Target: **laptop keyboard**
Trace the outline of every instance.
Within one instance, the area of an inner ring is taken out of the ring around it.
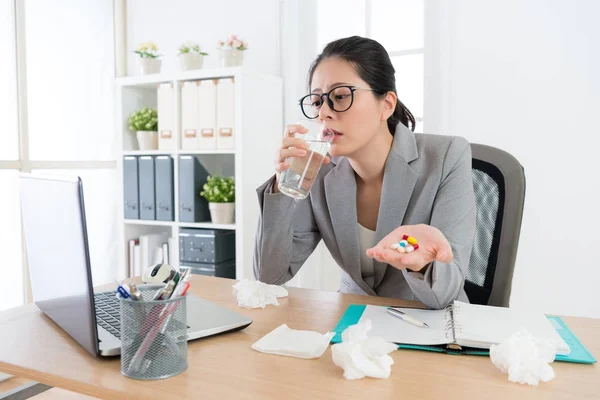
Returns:
[[[120,305],[119,301],[116,297],[116,291],[112,292],[106,292],[94,294],[96,318],[98,324],[116,337],[120,339]]]

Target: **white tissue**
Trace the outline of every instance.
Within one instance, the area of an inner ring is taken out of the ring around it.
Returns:
[[[517,382],[523,384],[538,385],[539,381],[547,382],[555,377],[554,371],[549,364],[554,361],[556,353],[556,344],[551,340],[544,340],[533,337],[527,330],[522,328],[502,343],[498,345],[492,345],[490,349],[490,357],[493,364],[503,372],[508,372],[508,380],[512,382]]]
[[[324,334],[313,331],[298,330],[290,329],[286,324],[282,324],[259,340],[250,347],[256,350],[265,353],[296,357],[309,359],[321,357],[326,350],[331,340],[335,334],[331,331]]]
[[[342,333],[342,342],[332,346],[332,358],[334,363],[338,366],[344,369],[343,377],[349,380],[363,378],[367,376],[375,378],[389,378],[391,371],[391,366],[394,362],[392,357],[387,354],[397,350],[397,345],[393,343],[387,342],[381,337],[368,337],[367,334],[372,328],[372,323],[368,318],[356,324],[349,327]]]
[[[289,294],[285,288],[275,285],[271,285],[258,281],[252,281],[245,279],[233,285],[233,293],[237,296],[238,306],[248,308],[264,308],[268,305],[279,305],[277,298],[285,297]]]

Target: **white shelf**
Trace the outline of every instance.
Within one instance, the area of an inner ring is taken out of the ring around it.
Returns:
[[[191,222],[158,221],[154,220],[145,220],[125,219],[124,223],[128,225],[160,226],[174,227],[199,228],[205,229],[226,230],[236,230],[236,224],[217,224],[209,222],[201,222],[197,223]]]
[[[123,223],[130,225],[135,225],[156,226],[170,226],[168,227],[176,226],[176,223],[172,221],[167,221],[145,220],[125,219]]]
[[[123,156],[133,156],[156,155],[196,155],[219,154],[229,154],[234,155],[236,151],[232,149],[230,150],[207,149],[205,150],[179,150],[175,151],[163,150],[135,150],[123,151]]]
[[[242,67],[232,67],[157,74],[118,78],[116,83],[117,105],[116,129],[119,146],[116,152],[119,182],[116,190],[120,205],[118,209],[119,270],[127,272],[129,240],[153,233],[169,231],[171,238],[177,238],[181,228],[196,228],[235,231],[236,279],[252,278],[253,274],[252,262],[256,231],[260,210],[256,195],[256,188],[272,175],[272,155],[281,139],[283,128],[283,105],[281,101],[257,102],[256,98],[280,99],[283,91],[281,77],[265,74]],[[223,150],[182,150],[181,129],[181,91],[183,82],[222,78],[235,78],[234,132],[236,148]],[[174,221],[132,220],[124,218],[123,195],[123,156],[144,156],[173,156],[173,180]],[[210,173],[222,175],[233,175],[236,183],[235,224],[214,224],[210,222],[187,223],[179,221],[179,175],[180,155],[197,156]],[[139,151],[134,135],[128,130],[128,119],[132,112],[142,107],[157,107],[158,100],[157,89],[162,82],[173,86],[173,124],[174,142],[171,150]],[[175,240],[175,254],[179,254],[178,240]]]
[[[176,152],[176,154],[185,155],[194,155],[213,154],[230,154],[234,155],[235,154],[235,150],[231,149],[232,150],[180,150]]]
[[[124,151],[123,154],[125,156],[156,155],[170,155],[174,153],[172,151],[156,150],[131,150],[129,151]]]
[[[202,69],[190,71],[184,71],[171,74],[156,74],[140,76],[123,77],[117,79],[117,84],[124,87],[156,88],[158,84],[176,81],[181,81],[205,79],[231,77],[235,76],[241,72],[241,67],[232,67],[230,68]]]

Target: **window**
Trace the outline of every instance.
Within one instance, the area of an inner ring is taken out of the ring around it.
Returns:
[[[59,5],[41,0],[0,0],[0,53],[4,57],[0,67],[0,103],[3,126],[0,137],[0,252],[2,256],[0,288],[0,310],[20,305],[26,301],[25,294],[24,263],[26,259],[21,223],[19,193],[19,173],[29,171],[79,175],[83,179],[94,284],[112,282],[114,271],[107,267],[117,265],[117,253],[114,238],[116,234],[116,219],[105,217],[116,215],[117,200],[115,196],[116,168],[114,145],[114,75],[113,12],[111,1],[91,2],[67,0]]]
[[[371,38],[382,44],[387,50],[396,71],[396,83],[399,99],[409,108],[417,121],[416,132],[422,132],[424,80],[423,66],[424,48],[424,0],[323,0],[318,2],[317,19],[318,23],[317,46],[320,52],[327,43],[333,40],[353,35],[358,35]]]

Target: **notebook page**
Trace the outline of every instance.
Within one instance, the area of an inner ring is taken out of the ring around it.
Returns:
[[[553,340],[557,345],[557,354],[567,355],[570,351],[568,346],[552,326],[550,322],[543,313],[539,313],[500,307],[495,307],[471,304],[455,301],[454,319],[457,323],[456,328],[457,343],[464,346],[484,348],[489,348],[491,344],[499,344],[515,333],[522,327],[528,330],[534,337]]]
[[[372,322],[372,330],[368,332],[368,336],[379,336],[387,341],[402,344],[425,345],[433,345],[446,344],[449,340],[446,336],[445,327],[446,323],[444,310],[421,310],[409,308],[397,308],[407,314],[428,324],[431,328],[418,327],[408,323],[390,314],[386,311],[386,307],[380,306],[366,306],[365,310],[360,318],[359,322],[369,318]]]

